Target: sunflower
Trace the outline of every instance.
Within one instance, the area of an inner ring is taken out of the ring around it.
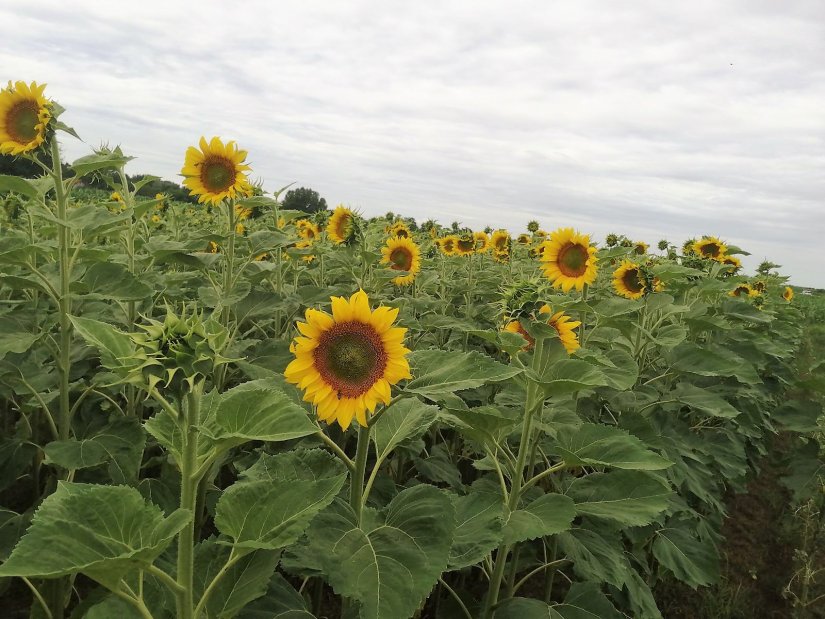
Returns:
[[[574,287],[581,292],[585,284],[592,284],[595,280],[597,272],[596,261],[596,248],[590,246],[589,236],[581,234],[570,228],[562,228],[551,233],[549,241],[545,241],[545,246],[541,258],[545,275],[555,286],[567,292]]]
[[[408,238],[410,237],[410,231],[407,225],[402,221],[397,221],[387,228],[389,235],[393,237]]]
[[[530,245],[532,240],[530,235],[528,234],[520,234],[517,238],[517,243],[523,245]]]
[[[724,255],[721,260],[722,264],[726,265],[731,266],[734,273],[740,269],[742,265],[741,261],[738,257],[734,256]]]
[[[306,219],[301,219],[295,223],[299,237],[308,241],[315,241],[320,235],[320,229],[318,225]]]
[[[458,239],[455,235],[450,235],[441,239],[440,240],[439,248],[444,255],[448,256],[452,256],[456,255],[456,243]]]
[[[233,199],[238,195],[245,196],[250,186],[245,173],[251,168],[244,163],[248,152],[239,149],[233,140],[225,144],[217,137],[213,137],[209,142],[202,136],[198,148],[191,146],[186,151],[185,162],[181,172],[185,179],[183,184],[190,190],[190,195],[199,195],[198,203],[208,202],[217,205],[227,198]]]
[[[729,292],[729,296],[735,297],[739,297],[743,296],[751,297],[758,296],[758,292],[752,289],[750,285],[746,283],[744,283],[736,286],[734,289]]]
[[[386,244],[382,249],[382,255],[381,264],[390,264],[390,269],[398,271],[406,271],[408,275],[399,275],[391,281],[398,286],[404,286],[412,284],[421,267],[420,251],[418,246],[411,239],[402,237],[392,237],[387,240]]]
[[[549,305],[544,304],[539,311],[540,315],[550,315],[548,322],[556,331],[562,343],[568,354],[573,354],[580,346],[577,334],[573,331],[582,324],[580,321],[572,321],[571,317],[567,315],[562,311],[554,313]]]
[[[246,228],[244,224],[240,222],[237,222],[235,226],[235,233],[238,235],[242,236],[246,234]]]
[[[782,297],[786,302],[790,303],[794,297],[794,292],[792,287],[788,286],[786,286],[783,293]]]
[[[253,214],[251,209],[242,206],[237,203],[234,208],[236,217],[239,221],[243,221],[249,219]]]
[[[534,347],[535,343],[534,339],[523,327],[519,320],[511,320],[504,325],[502,331],[519,334],[526,340],[526,344],[522,347],[522,351],[529,351]]]
[[[752,288],[756,291],[760,293],[762,293],[766,290],[767,286],[767,284],[763,281],[762,280],[758,280],[752,284]]]
[[[161,221],[161,217],[158,215],[156,214],[151,216],[151,222],[155,224],[159,224]]]
[[[695,242],[692,248],[695,253],[703,257],[719,261],[724,260],[727,249],[727,246],[715,237],[707,237]]]
[[[658,277],[654,277],[652,281],[652,287],[654,292],[662,292],[666,287],[665,283]]]
[[[313,240],[301,240],[303,241],[298,241],[295,245],[296,248],[301,249],[305,249],[310,248],[313,244]],[[306,254],[301,256],[301,258],[304,262],[309,263],[313,261],[315,257],[313,254]]]
[[[475,238],[467,233],[466,235],[457,236],[454,245],[454,255],[461,256],[469,256],[473,254],[475,250]]]
[[[497,262],[504,264],[508,263],[510,259],[510,252],[508,248],[504,250],[493,250],[493,259]]]
[[[634,243],[634,253],[638,255],[643,255],[647,253],[649,246],[648,244],[642,241],[638,241]]]
[[[336,420],[343,429],[348,428],[354,417],[362,427],[367,425],[367,413],[373,413],[378,403],[389,404],[391,397],[391,386],[411,377],[409,364],[405,356],[411,351],[402,345],[406,329],[393,326],[399,309],[382,306],[371,311],[367,294],[360,290],[348,299],[344,297],[331,297],[332,315],[311,308],[306,310],[305,321],[295,323],[302,336],[296,337],[291,348],[296,357],[287,367],[284,374],[286,380],[304,390],[304,400],[315,404],[319,418],[330,423]]]
[[[119,192],[113,192],[110,196],[110,200],[120,203],[124,203],[124,199],[123,198]]]
[[[547,231],[540,229],[534,233],[534,236],[542,240],[546,238],[549,234]]]
[[[28,85],[22,81],[18,81],[13,84],[9,81],[8,86],[0,91],[0,154],[17,155],[30,152],[38,148],[46,141],[49,125],[52,119],[52,103],[42,95],[46,85],[38,85],[35,81]]]
[[[613,273],[613,284],[614,288],[619,295],[632,300],[638,299],[644,296],[646,290],[646,286],[639,265],[627,260],[623,260],[621,264]]]
[[[327,235],[334,243],[341,244],[348,242],[353,237],[354,229],[354,213],[348,208],[338,205],[329,220],[327,226]]]
[[[503,251],[509,252],[510,242],[510,234],[505,230],[497,230],[492,233],[491,242],[494,251],[502,252]]]
[[[475,242],[475,253],[483,253],[487,252],[490,247],[490,239],[488,235],[483,231],[478,231],[473,234],[473,238]]]

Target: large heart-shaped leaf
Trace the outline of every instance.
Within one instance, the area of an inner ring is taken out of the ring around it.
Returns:
[[[564,427],[556,438],[556,444],[551,448],[551,452],[561,456],[567,465],[606,465],[622,469],[657,470],[666,468],[673,463],[651,451],[637,438],[623,430],[610,426],[588,423],[583,423],[579,428]]]
[[[451,570],[470,566],[478,563],[502,542],[503,510],[504,506],[501,496],[493,493],[472,492],[465,496],[453,496],[452,500],[455,511],[456,526],[453,537],[448,566]]]
[[[570,497],[559,494],[547,494],[537,498],[523,508],[512,511],[503,529],[503,538],[505,543],[511,544],[541,537],[560,533],[569,529],[576,514],[576,509],[573,501]]]
[[[580,514],[613,520],[624,525],[637,526],[648,524],[667,508],[672,492],[667,484],[662,479],[640,471],[624,470],[615,470],[608,473],[597,473],[574,479],[566,493],[575,500],[575,510]]]
[[[412,352],[409,357],[415,378],[406,385],[405,391],[429,397],[478,387],[488,382],[498,382],[519,374],[521,369],[501,364],[476,351],[465,353],[432,349]]]
[[[358,600],[361,619],[403,619],[411,617],[447,566],[454,526],[453,506],[447,495],[432,486],[420,485],[400,492],[390,503],[385,514],[366,508],[360,526],[348,505],[341,502],[318,516],[309,529],[308,536],[322,553],[318,558],[329,583],[338,594]]]
[[[187,510],[178,510],[165,518],[160,509],[146,502],[136,489],[124,486],[106,486],[60,482],[55,492],[45,499],[35,514],[31,526],[15,548],[9,558],[0,568],[0,576],[54,577],[81,572],[111,588],[131,569],[141,565],[148,565],[165,549],[191,517]]]

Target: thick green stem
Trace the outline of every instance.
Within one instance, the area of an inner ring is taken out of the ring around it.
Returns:
[[[230,332],[231,310],[226,300],[231,297],[234,286],[234,272],[236,225],[235,201],[233,200],[228,203],[228,242],[225,256],[222,292],[222,309],[220,319],[221,324]],[[223,364],[215,372],[215,386],[219,391],[223,389],[225,382],[227,365]]]
[[[527,457],[531,450],[529,445],[532,428],[532,417],[536,410],[542,405],[543,399],[540,394],[540,388],[535,382],[529,381],[527,387],[527,391],[525,403],[525,415],[516,463],[511,485],[511,489],[508,502],[508,510],[511,512],[518,508]],[[512,545],[502,544],[497,551],[494,571],[491,577],[489,589],[483,615],[484,619],[492,617],[494,607],[498,601],[500,587],[503,579],[507,559]],[[533,369],[541,368],[543,353],[543,340],[539,339],[536,343],[533,361]]]
[[[178,539],[177,575],[177,583],[181,589],[177,596],[177,619],[193,619],[193,585],[195,530],[196,493],[198,482],[196,475],[200,408],[200,384],[193,391],[187,395],[185,408],[181,412],[184,427],[182,428],[184,439],[183,451],[180,464],[181,472],[181,484],[180,507],[189,511],[192,515],[187,525],[181,532]]]
[[[350,504],[356,515],[357,521],[360,525],[363,505],[364,480],[369,449],[370,431],[369,426],[359,426],[355,462],[355,468],[351,476],[350,497]]]
[[[71,416],[69,386],[71,366],[71,345],[72,327],[69,317],[71,312],[69,239],[69,230],[66,223],[67,215],[67,197],[63,182],[58,143],[57,140],[52,140],[51,148],[52,156],[52,173],[55,189],[58,222],[58,239],[60,280],[59,317],[60,338],[58,363],[60,375],[58,430],[61,440],[68,440],[70,436]]]

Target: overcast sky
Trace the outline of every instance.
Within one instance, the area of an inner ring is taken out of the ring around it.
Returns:
[[[765,257],[783,265],[793,284],[825,287],[825,4],[823,0],[608,1],[295,2],[27,1],[1,6],[0,79],[48,82],[47,94],[68,109],[63,118],[87,143],[62,138],[67,155],[75,159],[101,143],[118,144],[137,160],[129,165],[129,173],[152,173],[177,182],[186,147],[203,135],[237,140],[268,191],[292,182],[318,190],[330,204],[345,203],[370,216],[391,211],[448,224],[455,219],[477,230],[487,225],[519,232],[534,218],[546,229],[573,225],[601,240],[611,230],[653,244],[663,237],[680,244],[685,238],[711,233],[754,254],[744,260],[749,272]]]

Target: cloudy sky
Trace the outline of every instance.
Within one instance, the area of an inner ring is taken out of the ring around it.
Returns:
[[[74,159],[101,143],[118,144],[136,159],[128,170],[177,180],[185,149],[202,135],[233,139],[249,151],[254,173],[270,191],[292,182],[317,189],[331,204],[344,203],[371,215],[393,211],[446,224],[456,220],[477,229],[488,225],[520,232],[529,220],[538,219],[544,228],[575,226],[601,239],[611,230],[652,244],[664,237],[676,242],[701,234],[714,234],[753,253],[744,263],[751,270],[765,257],[782,265],[794,284],[825,287],[825,7],[823,0],[697,0],[692,2],[500,1],[195,2],[143,0],[139,3],[32,0],[0,6],[4,32],[0,46],[0,79],[48,82],[47,94],[68,109],[63,119],[80,133],[85,143],[64,138],[64,151]]]

